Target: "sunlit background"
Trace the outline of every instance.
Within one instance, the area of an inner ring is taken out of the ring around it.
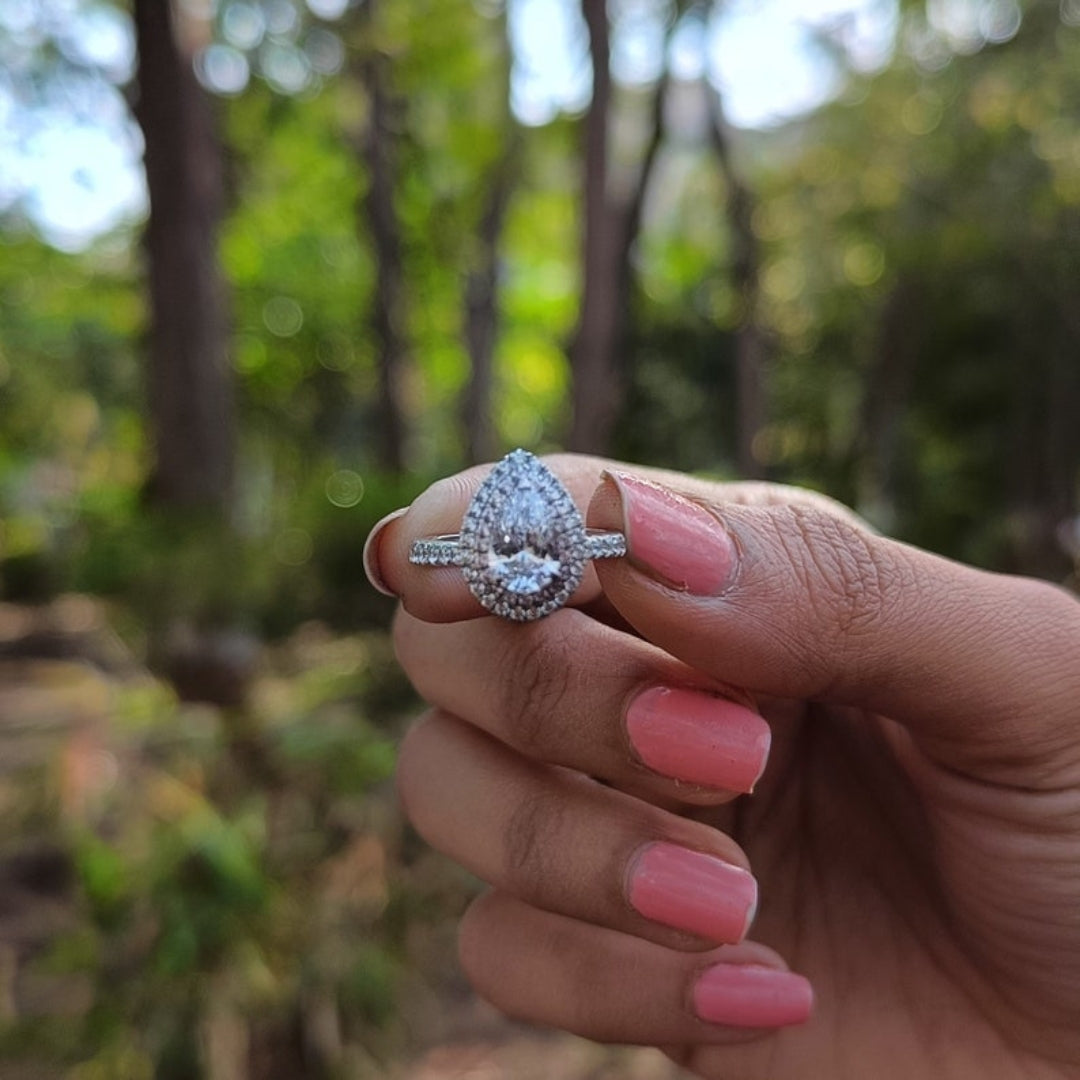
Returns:
[[[141,170],[141,142],[124,100],[124,88],[134,75],[135,43],[130,18],[121,7],[67,0],[8,0],[0,10],[6,75],[0,87],[1,208],[19,208],[48,241],[65,250],[80,250],[118,226],[137,221],[145,214],[147,198]],[[885,67],[895,50],[898,25],[896,0],[734,0],[712,18],[704,48],[694,30],[673,34],[667,46],[671,68],[681,78],[693,80],[703,73],[724,92],[731,121],[740,127],[765,128],[790,120],[836,97],[845,86],[845,68],[831,49],[836,48],[856,71],[871,73]],[[350,7],[347,0],[309,0],[305,7],[321,24],[311,28],[291,0],[269,3],[244,0],[222,5],[217,38],[196,57],[200,80],[213,94],[241,95],[255,76],[283,95],[306,95],[340,73],[346,46],[334,27]],[[590,101],[590,72],[581,16],[572,0],[510,0],[509,19],[513,61],[511,100],[516,117],[525,125],[546,125],[563,113],[579,114]],[[926,33],[910,42],[918,58],[929,67],[945,63],[953,51],[968,52],[1010,40],[1019,30],[1022,12],[1017,0],[955,0],[928,5]],[[643,0],[612,4],[615,21],[611,60],[614,77],[628,87],[655,82],[665,62],[665,7]],[[34,52],[50,40],[80,72],[44,86],[34,84]],[[204,18],[217,4],[192,0],[191,10]]]
[[[439,476],[515,447],[584,449],[725,478],[749,476],[813,486],[848,502],[880,528],[965,561],[1076,585],[1080,434],[1080,0],[608,0],[544,0],[174,0],[168,21],[163,0],[0,0],[0,816],[0,1075],[75,1079],[320,1077],[676,1077],[666,1059],[535,1037],[502,1021],[472,998],[453,961],[454,923],[477,883],[426,850],[403,825],[390,789],[396,742],[418,705],[394,667],[385,629],[393,606],[364,583],[359,552],[370,525]]]

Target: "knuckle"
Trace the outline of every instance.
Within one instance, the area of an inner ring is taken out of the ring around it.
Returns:
[[[1077,742],[1076,720],[1077,710],[1076,702],[1080,699],[1080,667],[1074,660],[1080,653],[1080,598],[1065,588],[1043,580],[1016,577],[1007,579],[1012,597],[1001,605],[1013,615],[1008,621],[1013,647],[1023,646],[1032,659],[1033,681],[1039,685],[1044,723],[1054,716],[1064,738],[1075,746]]]
[[[858,681],[864,669],[872,669],[879,659],[872,648],[884,623],[903,607],[895,602],[900,593],[919,588],[917,577],[899,545],[870,534],[852,521],[816,506],[791,505],[776,520],[776,533],[794,576],[796,587],[818,632],[811,643],[803,642],[797,653],[803,657],[812,681],[819,681],[812,671],[846,672],[845,678]]]
[[[522,797],[509,816],[503,839],[502,868],[504,877],[517,895],[534,896],[549,891],[550,883],[559,877],[556,853],[559,848],[558,838],[563,830],[566,802],[558,792],[539,789]]]
[[[539,756],[553,742],[552,725],[556,724],[570,689],[570,673],[573,660],[572,650],[566,637],[554,626],[545,624],[514,633],[503,663],[498,666],[503,673],[499,701],[502,725],[511,744],[526,753]]]
[[[792,506],[789,511],[793,528],[783,532],[792,564],[808,599],[822,623],[843,640],[871,631],[876,627],[887,607],[889,598],[899,584],[900,569],[896,560],[887,554],[881,541],[845,520],[815,508]]]
[[[1080,642],[1080,597],[1062,586],[1044,580],[1020,577],[1012,579],[1019,603],[1025,607],[1053,632],[1060,633],[1073,642]]]

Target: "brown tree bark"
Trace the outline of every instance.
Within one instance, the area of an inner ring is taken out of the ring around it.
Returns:
[[[134,112],[144,138],[146,173],[151,210],[145,234],[152,318],[151,341],[147,380],[151,434],[157,461],[149,493],[165,505],[224,511],[232,491],[234,463],[234,403],[227,356],[228,336],[226,292],[217,257],[218,228],[224,209],[223,167],[210,102],[194,76],[191,56],[177,32],[175,13],[168,0],[135,0],[134,15],[139,62]]]
[[[921,345],[919,312],[921,291],[917,283],[901,278],[894,287],[886,300],[878,321],[873,361],[868,372],[862,400],[859,431],[856,449],[859,463],[856,509],[881,530],[890,533],[897,521],[898,471],[901,459],[902,424],[908,407]]]
[[[403,383],[409,353],[404,326],[404,273],[401,229],[394,201],[396,181],[395,145],[397,141],[395,115],[400,106],[390,86],[390,60],[380,49],[374,29],[378,11],[376,0],[367,0],[362,11],[368,33],[358,70],[368,101],[368,122],[359,145],[369,184],[362,203],[362,219],[373,249],[376,272],[375,289],[368,321],[376,349],[379,431],[377,448],[380,466],[391,473],[404,471],[406,430]]]
[[[1069,578],[1074,587],[1080,586],[1080,485],[1080,369],[1075,360],[1080,344],[1080,314],[1071,285],[1031,261],[1020,245],[1011,252],[1015,272],[1030,296],[1040,298],[1044,320],[1028,328],[1025,340],[1044,343],[1017,364],[1009,438],[1010,456],[1007,478],[1012,526],[1007,569],[1058,581]]]
[[[499,322],[498,270],[499,244],[514,185],[517,179],[520,148],[519,133],[515,130],[509,139],[505,152],[492,171],[488,187],[488,195],[478,229],[475,260],[466,277],[464,335],[470,359],[470,372],[462,403],[462,416],[468,460],[470,464],[491,460],[497,453],[497,439],[492,414],[493,365]]]
[[[486,179],[485,198],[465,279],[463,335],[470,362],[469,376],[461,399],[461,416],[467,460],[472,464],[494,459],[499,449],[493,414],[494,357],[499,331],[499,247],[513,191],[519,178],[522,149],[522,134],[509,109],[512,60],[505,9],[499,19],[497,30],[500,53],[499,75],[505,111],[501,121],[503,128],[503,149]]]
[[[1076,361],[1076,339],[1061,331],[1046,340],[1045,327],[1032,327],[1031,341],[1045,341],[1042,347],[1017,366],[1010,446],[1012,451],[1006,481],[1009,486],[1011,528],[1008,570],[1062,582],[1071,572],[1074,581],[1080,580],[1080,551],[1075,530],[1080,510],[1077,481],[1080,474],[1080,374]]]
[[[582,10],[588,31],[592,73],[592,99],[584,123],[582,297],[578,322],[568,348],[573,384],[569,449],[601,455],[608,450],[625,391],[625,366],[623,352],[632,286],[630,254],[640,229],[645,195],[662,139],[666,76],[657,88],[652,126],[636,182],[627,197],[619,198],[611,192],[608,141],[612,107],[612,85],[610,69],[610,31],[605,0],[582,0]]]
[[[736,468],[741,477],[751,479],[763,477],[765,469],[755,449],[755,441],[765,422],[764,370],[768,359],[768,342],[760,318],[760,259],[757,241],[752,226],[754,203],[753,194],[740,175],[732,154],[730,132],[720,96],[706,88],[710,106],[710,131],[711,143],[727,188],[725,211],[732,250],[731,275],[738,308],[735,345],[736,423]]]

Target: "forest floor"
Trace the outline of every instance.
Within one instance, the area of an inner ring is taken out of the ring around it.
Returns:
[[[179,986],[194,987],[197,1001],[214,1000],[221,974],[196,969],[189,980],[148,973],[146,935],[136,929],[118,936],[86,896],[100,887],[102,870],[77,853],[88,834],[104,848],[106,869],[133,860],[132,815],[174,816],[199,796],[207,803],[236,787],[236,763],[222,765],[220,739],[207,751],[174,753],[176,739],[198,742],[222,717],[205,706],[184,706],[134,658],[134,650],[112,630],[106,607],[91,599],[71,595],[39,609],[0,603],[0,819],[9,825],[0,835],[0,1079],[5,1080],[130,1080],[141,1080],[151,1061],[129,1049],[79,1065],[97,1047],[59,1033],[83,1029],[104,1010],[129,1020],[131,1047],[140,1045],[139,1016],[155,1016],[155,993],[166,1011]],[[360,1013],[383,1010],[376,1026],[351,1021],[345,1004],[312,1010],[298,997],[297,1015],[305,1016],[299,1041],[336,1064],[335,1075],[412,1080],[672,1080],[685,1075],[657,1051],[601,1047],[567,1035],[537,1031],[509,1021],[475,998],[455,967],[453,945],[455,917],[476,886],[408,835],[394,804],[390,781],[372,782],[362,801],[339,797],[309,831],[325,831],[349,819],[349,837],[338,849],[267,885],[274,896],[335,913],[316,936],[297,943],[277,966],[289,970],[306,968],[305,950],[347,953],[369,926],[377,942],[389,895],[404,894],[416,915],[397,939],[390,1002],[363,999]],[[324,629],[310,629],[257,664],[262,715],[296,713],[300,733],[332,731],[342,702],[359,684],[342,684],[342,656],[365,652],[375,670],[389,663],[378,642],[338,638]],[[283,1064],[257,1049],[258,1010],[248,993],[245,1019],[216,1007],[194,1022],[205,1080],[269,1080],[326,1074]],[[312,776],[310,746],[297,755],[297,773],[272,780],[268,817],[338,775],[325,761]],[[108,955],[128,948],[132,937],[143,940],[128,994]],[[56,962],[57,953],[72,954],[74,941],[82,960]],[[158,912],[147,924],[160,934],[164,916]],[[262,947],[282,935],[273,929],[258,939]],[[370,673],[352,672],[372,693]],[[137,878],[149,863],[132,863],[129,873]],[[229,798],[212,805],[224,819]],[[283,726],[282,746],[297,737]],[[342,755],[329,743],[327,762]],[[378,969],[383,954],[367,948]]]

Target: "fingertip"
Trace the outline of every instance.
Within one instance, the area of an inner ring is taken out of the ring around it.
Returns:
[[[755,775],[748,786],[746,793],[753,794],[768,765],[772,742],[772,732],[769,723],[764,723],[759,733],[759,755],[760,765]]]
[[[692,993],[694,1014],[707,1023],[748,1029],[784,1027],[806,1023],[813,1011],[813,989],[808,979],[793,972],[759,964],[722,962],[706,968],[695,982]]]
[[[384,577],[380,557],[380,548],[388,527],[407,512],[408,507],[401,507],[382,517],[371,530],[365,542],[362,555],[363,568],[370,584],[382,595],[394,597],[398,594],[389,587]]]
[[[379,592],[398,598],[405,609],[419,619],[435,622],[455,621],[485,614],[483,607],[469,594],[459,568],[413,564],[409,553],[415,540],[454,532],[459,527],[462,514],[484,470],[478,467],[434,482],[408,507],[396,511],[381,520],[372,531],[365,546],[364,566],[370,582]],[[404,523],[397,524],[407,514]]]
[[[633,698],[625,708],[624,722],[630,745],[636,757],[653,772],[683,782],[729,792],[751,792],[765,768],[771,741],[770,727],[754,706],[700,689],[658,684],[648,687]]]
[[[641,578],[631,550],[631,534],[626,512],[626,506],[620,473],[606,468],[601,471],[599,481],[592,494],[585,516],[587,529],[602,531],[616,531],[622,533],[627,543],[627,555],[621,558],[599,560],[593,564],[603,589],[603,595],[611,600],[610,586],[614,586],[614,593],[619,593],[622,586],[630,582],[640,582]],[[612,605],[617,612],[620,608],[617,602]]]
[[[603,469],[600,475],[600,480],[591,498],[586,515],[586,523],[589,528],[620,531],[626,534],[626,526],[622,495],[617,474],[611,470]]]

